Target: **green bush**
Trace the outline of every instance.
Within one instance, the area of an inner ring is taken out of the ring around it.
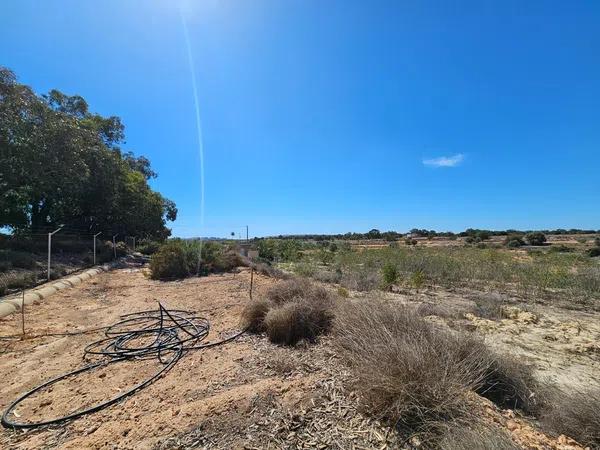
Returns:
[[[588,256],[592,257],[596,257],[600,256],[600,247],[596,247],[589,249],[587,252]]]
[[[528,233],[525,237],[526,240],[530,245],[535,246],[539,246],[544,245],[547,239],[546,238],[545,234],[541,232],[531,232],[533,233]]]
[[[392,285],[393,285],[398,281],[400,274],[397,266],[389,262],[384,264],[382,268],[382,283],[384,289],[390,289]]]
[[[151,279],[170,279],[183,278],[190,275],[190,262],[187,257],[185,249],[179,242],[171,241],[163,245],[152,257],[150,261]]]
[[[136,250],[143,254],[148,255],[152,255],[158,251],[161,245],[161,243],[156,241],[145,241],[147,242],[142,242],[138,247],[137,245]]]
[[[521,236],[517,235],[509,235],[505,240],[504,244],[509,248],[518,248],[524,245],[525,245],[525,243]]]
[[[211,273],[228,271],[242,264],[241,258],[236,254],[231,253],[221,244],[214,242],[189,241],[177,239],[165,242],[150,259],[151,279],[172,279],[183,278],[194,274],[205,275]]]

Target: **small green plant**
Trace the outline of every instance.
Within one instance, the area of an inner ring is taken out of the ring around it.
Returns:
[[[339,288],[338,286],[337,293],[338,295],[343,298],[349,298],[350,295],[348,290],[345,288],[340,286]]]
[[[398,281],[399,277],[399,272],[397,266],[393,264],[388,262],[382,268],[382,280],[383,288],[388,290]]]
[[[418,268],[411,276],[411,283],[413,286],[417,291],[418,292],[424,285],[426,280],[426,276],[423,270],[419,269]]]

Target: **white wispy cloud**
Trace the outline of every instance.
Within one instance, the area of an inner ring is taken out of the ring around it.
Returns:
[[[424,159],[423,162],[424,165],[432,167],[455,167],[461,164],[464,159],[464,154],[457,154],[452,156],[444,156],[428,159]]]

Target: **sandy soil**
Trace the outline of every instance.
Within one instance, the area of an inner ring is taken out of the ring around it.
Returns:
[[[399,448],[394,434],[381,424],[360,414],[354,397],[342,388],[348,376],[332,351],[327,337],[315,346],[287,349],[270,344],[264,336],[244,335],[235,341],[218,347],[187,353],[170,372],[150,386],[125,400],[102,411],[62,425],[27,431],[0,430],[0,448],[128,449],[217,448]],[[237,329],[239,313],[248,300],[249,274],[247,268],[238,273],[168,282],[150,281],[139,267],[107,272],[79,286],[59,293],[40,304],[29,307],[26,316],[27,340],[0,340],[0,408],[4,408],[21,393],[52,377],[81,366],[84,346],[102,336],[100,332],[70,336],[46,336],[53,333],[87,330],[116,322],[122,314],[155,308],[160,300],[166,307],[197,311],[212,321],[209,340],[217,340]],[[579,312],[562,310],[528,311],[518,309],[511,318],[492,322],[473,315],[461,318],[503,351],[514,351],[530,359],[544,376],[549,375],[564,383],[588,384],[598,372],[598,353],[594,346],[600,337],[596,317]],[[53,417],[116,395],[157,370],[157,362],[118,363],[56,387],[17,408],[20,420]],[[480,398],[481,411],[491,423],[505,430],[525,448],[573,449],[578,447],[565,437],[553,439],[539,432],[525,419],[508,410],[502,411]],[[388,294],[392,299],[403,302],[431,303],[470,312],[473,302],[468,296],[476,294],[427,291],[416,295]],[[12,335],[20,331],[20,315],[14,315],[0,322],[0,336]],[[255,273],[255,295],[259,295],[276,281]]]
[[[61,427],[39,431],[15,432],[3,429],[0,435],[0,448],[39,448],[46,447],[77,448],[112,448],[117,442],[119,448],[150,448],[160,436],[185,430],[216,411],[238,408],[237,403],[270,386],[272,382],[267,379],[256,385],[231,386],[243,372],[244,361],[251,348],[249,341],[239,340],[223,346],[187,354],[169,373],[147,388],[119,404]],[[158,300],[169,308],[189,309],[199,312],[211,321],[210,341],[237,329],[239,312],[248,297],[249,276],[247,272],[165,283],[148,280],[140,269],[124,269],[103,274],[75,288],[60,292],[41,304],[30,307],[26,315],[26,332],[33,336],[90,329],[116,322],[121,314],[156,308]],[[43,381],[81,366],[84,346],[101,337],[100,333],[73,336],[32,338],[22,341],[1,341],[0,371],[3,382],[0,386],[0,407],[5,408],[12,399]],[[57,384],[52,392],[37,398],[37,402],[28,402],[16,412],[23,418],[50,418],[97,400],[108,398],[139,381],[156,369],[156,363],[138,363],[114,364],[103,370],[70,383]],[[20,315],[14,315],[0,322],[0,336],[12,335],[20,330]],[[273,281],[259,275],[255,277],[255,286],[259,292]]]

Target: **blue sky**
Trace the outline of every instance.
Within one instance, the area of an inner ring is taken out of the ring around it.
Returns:
[[[22,81],[41,93],[53,88],[85,97],[95,112],[123,117],[128,141],[124,148],[148,156],[159,175],[152,185],[179,205],[179,218],[172,228],[175,236],[225,235],[249,225],[251,235],[315,233],[421,228],[456,231],[466,228],[600,228],[600,121],[600,2],[574,1],[413,1],[255,0],[186,2],[182,7],[187,21],[196,75],[205,155],[205,226],[200,226],[200,174],[192,87],[181,18],[176,1],[61,1],[3,0],[0,15],[0,63],[14,70]]]

